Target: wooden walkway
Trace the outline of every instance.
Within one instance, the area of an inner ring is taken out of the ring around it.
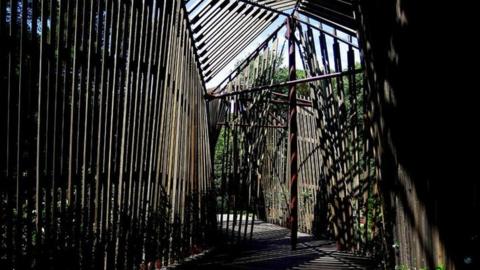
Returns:
[[[261,222],[257,222],[254,227],[253,240],[246,243],[240,246],[233,246],[220,247],[208,254],[195,260],[180,265],[175,269],[251,269],[255,270],[266,269],[282,270],[285,269],[296,269],[300,270],[315,269],[329,270],[338,269],[376,269],[372,260],[362,257],[335,251],[335,243],[331,241],[321,240],[315,240],[311,235],[299,233],[297,250],[293,251],[290,248],[289,230],[279,226],[268,223]]]

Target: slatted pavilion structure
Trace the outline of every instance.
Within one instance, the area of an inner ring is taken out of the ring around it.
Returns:
[[[441,79],[426,75],[425,66],[441,75],[443,67],[466,67],[453,59],[471,59],[462,54],[473,51],[462,42],[460,51],[449,40],[433,43],[450,25],[462,30],[475,23],[451,20],[440,28],[444,4],[428,5],[412,0],[27,0],[0,0],[0,269],[160,269],[165,266],[192,269],[231,268],[254,269],[479,269],[479,224],[474,217],[480,210],[478,181],[469,181],[469,168],[473,168],[456,149],[474,149],[475,140],[462,127],[472,125],[470,105],[454,110],[456,87],[471,88],[473,75],[463,69]],[[446,51],[451,57],[439,63]],[[448,86],[448,95],[438,91]],[[433,20],[425,20],[427,14],[433,14]]]
[[[204,88],[189,30],[185,9],[182,1],[1,1],[2,70],[1,75],[2,92],[1,225],[1,269],[96,268],[131,268],[145,261],[156,261],[160,264],[169,264],[190,253],[194,246],[198,249],[206,245],[209,230],[216,221],[211,218],[208,195],[211,190],[211,172],[206,105],[203,99]]]

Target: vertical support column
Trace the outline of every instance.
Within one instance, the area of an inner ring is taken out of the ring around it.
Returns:
[[[298,183],[297,160],[297,116],[296,107],[297,103],[296,96],[296,85],[292,84],[289,88],[289,115],[288,120],[289,134],[290,160],[290,215],[291,237],[291,242],[292,250],[296,250],[298,225],[298,210],[297,187]],[[287,34],[289,49],[289,81],[293,81],[296,80],[295,49],[295,20],[292,16],[287,19]]]

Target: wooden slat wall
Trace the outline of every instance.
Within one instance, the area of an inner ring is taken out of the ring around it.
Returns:
[[[286,130],[270,129],[266,131],[266,144],[262,169],[260,172],[261,176],[261,180],[264,196],[266,217],[268,222],[288,227],[289,209],[288,205],[290,196],[287,178],[287,169],[288,165],[287,152],[287,134]],[[278,119],[273,119],[274,124],[278,123]],[[299,222],[299,228],[302,227],[301,222]]]
[[[298,134],[299,210],[299,230],[336,241],[339,250],[384,257],[382,201],[378,191],[378,165],[374,161],[366,115],[367,109],[365,98],[368,92],[364,84],[363,68],[356,38],[313,21],[314,26],[298,24],[299,37],[297,41],[302,63],[307,77],[346,72],[340,76],[308,83],[309,96],[297,96],[301,101],[297,109]],[[242,211],[249,212],[253,208],[260,219],[286,227],[290,227],[289,199],[290,199],[287,161],[288,145],[286,132],[287,102],[281,88],[274,88],[262,91],[256,91],[220,97],[223,102],[218,112],[225,113],[223,117],[216,116],[211,119],[226,119],[221,125],[224,129],[223,139],[226,144],[221,162],[221,173],[217,173],[220,208],[219,213],[228,214],[219,216],[218,220],[223,230],[235,241],[235,233],[242,227]],[[242,65],[221,89],[226,93],[237,92],[257,86],[272,84],[276,71],[269,58],[273,55],[280,60],[285,52],[277,46],[260,46],[260,52],[246,65]],[[256,189],[256,202],[252,205],[243,195],[242,186],[245,182]],[[245,171],[255,172],[256,184]],[[256,151],[241,150],[245,143]],[[247,139],[253,135],[253,143]]]
[[[361,59],[353,37],[339,33],[334,29],[324,30],[321,25],[316,29],[298,24],[299,33],[298,45],[303,66],[308,77],[337,72],[348,71],[353,74],[309,83],[310,97],[299,96],[307,105],[297,106],[299,171],[298,201],[299,205],[299,230],[335,240],[340,250],[383,256],[381,200],[378,193],[376,173],[369,138],[366,115],[364,79],[362,73],[354,74],[357,69],[361,69]],[[289,226],[288,200],[290,196],[288,182],[285,178],[287,172],[286,163],[287,140],[281,130],[268,130],[266,134],[266,147],[263,154],[266,157],[260,170],[267,221],[284,226]]]
[[[218,214],[219,229],[223,231],[229,241],[233,243],[243,241],[252,236],[254,220],[258,218],[261,201],[261,185],[262,177],[258,174],[264,160],[269,161],[263,155],[266,142],[269,138],[267,125],[272,125],[269,114],[271,94],[267,93],[245,93],[220,99],[221,104],[217,112],[225,115],[221,117],[215,115],[214,119],[225,119],[217,128],[223,128],[222,136],[224,144],[220,169],[216,174],[218,185]],[[238,72],[240,73],[225,86],[226,92],[238,92],[256,86],[263,85],[272,81],[275,67],[280,59],[280,53],[278,53],[278,40],[276,35],[247,66]]]
[[[379,172],[381,193],[384,197],[384,215],[386,235],[385,243],[388,248],[385,253],[388,269],[480,269],[480,221],[476,217],[480,211],[480,186],[477,175],[478,131],[472,123],[477,123],[478,98],[474,98],[474,92],[462,91],[474,87],[477,83],[476,70],[452,68],[447,76],[441,76],[445,66],[459,67],[468,66],[471,61],[471,52],[476,50],[477,45],[448,38],[432,46],[432,37],[443,35],[443,29],[437,27],[437,22],[442,20],[444,14],[451,13],[462,14],[448,24],[453,29],[461,29],[460,35],[471,32],[475,9],[468,5],[452,5],[439,3],[433,6],[417,1],[402,1],[401,14],[402,21],[398,19],[397,1],[359,1],[356,13],[360,24],[359,33],[366,64],[369,92],[366,101],[368,108],[368,118],[371,123],[370,135]],[[439,57],[444,51],[455,52],[453,57]],[[396,53],[389,55],[385,43]]]
[[[2,0],[0,5],[1,67],[0,193],[0,269],[49,269],[126,268],[139,267],[141,263],[169,264],[204,248],[215,224],[210,201],[211,173],[206,106],[203,97],[204,90],[190,37],[183,1],[95,0],[68,1],[64,0],[37,1]]]
[[[316,185],[321,189],[317,192],[314,219],[313,223],[317,233],[323,235],[330,235],[336,240],[339,249],[357,252],[375,254],[381,256],[382,240],[382,232],[378,229],[382,227],[380,200],[376,186],[377,182],[374,169],[373,156],[369,142],[365,99],[366,91],[362,74],[355,75],[356,70],[361,67],[361,60],[353,42],[354,37],[348,36],[346,40],[338,38],[339,34],[333,28],[333,35],[328,36],[320,23],[320,29],[313,29],[309,26],[303,29],[300,25],[301,33],[299,43],[302,53],[302,60],[308,76],[313,76],[335,72],[348,71],[352,74],[309,84],[313,109],[307,116],[316,119],[316,125],[312,122],[303,128],[307,135],[312,128],[317,129],[312,138],[316,143],[314,150],[302,151],[305,155],[316,151],[320,154],[313,155],[320,167]],[[304,168],[307,176],[313,173],[308,165]]]
[[[299,230],[309,233],[313,233],[316,229],[315,227],[319,225],[316,221],[316,215],[315,211],[319,206],[314,205],[320,202],[317,198],[323,191],[319,182],[321,178],[321,167],[322,161],[319,137],[319,132],[316,126],[316,120],[314,112],[312,108],[308,108],[298,107],[298,127],[299,133],[298,137],[299,159],[299,218]],[[308,97],[305,99],[310,101]]]

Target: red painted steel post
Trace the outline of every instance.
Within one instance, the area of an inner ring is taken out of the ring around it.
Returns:
[[[289,133],[289,138],[288,142],[290,147],[290,213],[291,239],[292,250],[296,250],[298,225],[298,192],[297,187],[298,183],[297,160],[298,156],[297,151],[297,115],[296,108],[297,104],[296,93],[296,84],[289,85],[289,114],[288,121]],[[289,49],[289,81],[293,81],[296,80],[295,49],[295,20],[291,15],[288,19],[287,28],[287,34]]]

